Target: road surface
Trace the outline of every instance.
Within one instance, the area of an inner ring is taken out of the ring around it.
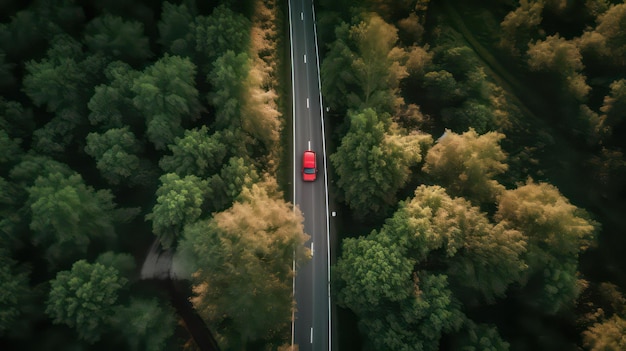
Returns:
[[[328,231],[329,227],[325,145],[324,139],[322,102],[320,92],[319,67],[315,29],[315,16],[312,0],[289,0],[290,42],[291,42],[293,105],[294,166],[293,185],[294,202],[304,214],[304,231],[312,237],[307,244],[312,250],[313,256],[311,261],[297,268],[295,282],[295,296],[297,307],[293,329],[293,342],[298,345],[300,351],[313,350],[317,351],[330,350],[331,339],[330,330],[329,262]],[[316,182],[303,182],[301,174],[302,155],[309,147],[316,152],[319,172]]]

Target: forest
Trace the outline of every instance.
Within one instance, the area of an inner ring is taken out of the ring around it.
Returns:
[[[285,200],[279,170],[292,167],[283,161],[287,140],[284,134],[284,57],[282,4],[273,0],[251,1],[105,1],[39,0],[0,2],[0,287],[0,350],[198,350],[172,297],[155,279],[140,276],[144,258],[156,239],[162,249],[176,252],[186,302],[192,306],[222,350],[277,350],[289,342],[292,307],[293,258],[299,263],[309,258],[301,213]]]
[[[333,248],[332,296],[338,307],[334,323],[339,350],[626,350],[625,209],[626,161],[623,155],[626,105],[626,3],[616,0],[316,0],[323,100],[327,110],[331,200],[341,215],[334,232],[340,245]],[[289,350],[294,252],[298,266],[309,260],[302,215],[289,201],[290,152],[286,2],[273,0],[153,1],[8,0],[0,4],[0,350],[198,350],[169,294],[152,279],[141,279],[142,263],[155,239],[163,249],[176,252],[187,289],[186,298],[223,350]]]
[[[381,1],[320,0],[318,8],[322,60],[321,79],[334,148],[330,157],[333,200],[344,215],[335,233],[341,243],[332,270],[332,290],[338,307],[339,350],[626,350],[625,247],[626,161],[623,155],[626,107],[626,5],[623,1],[591,0],[568,1],[548,0],[409,0]]]

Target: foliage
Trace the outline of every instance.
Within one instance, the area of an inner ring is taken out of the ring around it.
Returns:
[[[168,173],[160,177],[161,185],[156,192],[157,202],[154,206],[151,213],[146,216],[146,219],[152,221],[152,225],[153,233],[156,234],[164,248],[169,248],[175,245],[185,225],[192,223],[199,219],[202,213],[202,206],[208,191],[206,181],[202,180],[196,176],[192,175],[181,177],[174,173]]]
[[[130,351],[157,351],[164,350],[167,340],[173,335],[176,324],[176,320],[173,309],[168,306],[162,306],[155,298],[151,299],[131,298],[127,306],[116,306],[115,310],[110,322],[113,327],[126,338]]]
[[[515,56],[519,56],[526,52],[529,42],[540,35],[538,27],[543,19],[542,13],[544,8],[545,1],[521,0],[518,7],[515,10],[508,13],[500,25],[502,32],[499,45]]]
[[[193,120],[199,117],[201,107],[198,97],[198,91],[195,86],[196,67],[189,59],[165,54],[160,60],[148,67],[133,81],[132,90],[136,95],[133,99],[134,106],[145,116],[148,137],[158,150],[165,149],[167,145],[172,143],[176,137],[183,133],[181,124],[184,119]]]
[[[260,177],[254,165],[241,157],[231,157],[223,166],[219,173],[211,177],[208,181],[213,196],[209,205],[212,212],[215,211],[222,211],[229,207],[234,202],[240,200],[240,195],[243,189],[252,187],[252,185],[260,181]]]
[[[0,336],[7,334],[15,327],[19,319],[24,318],[23,313],[24,306],[30,293],[28,274],[19,268],[16,261],[10,257],[9,252],[0,246],[0,284],[2,287],[2,292],[0,295]]]
[[[106,329],[106,325],[114,314],[119,292],[125,285],[127,280],[119,276],[119,272],[114,268],[97,263],[91,264],[84,260],[80,260],[74,263],[70,271],[62,271],[57,274],[55,279],[51,281],[51,289],[47,304],[46,312],[53,320],[55,324],[65,324],[76,330],[80,338],[90,343],[98,341],[101,335]]]
[[[497,328],[495,326],[483,324],[477,324],[471,321],[468,321],[468,325],[457,342],[459,344],[454,346],[456,349],[464,351],[506,351],[510,349],[510,344],[502,339],[498,332]]]
[[[97,53],[103,53],[113,59],[118,59],[130,63],[141,63],[151,56],[148,38],[144,36],[142,23],[135,21],[126,21],[120,17],[107,14],[91,20],[85,29],[85,42],[90,51]]]
[[[583,333],[584,344],[587,349],[592,351],[609,350],[620,350],[626,348],[626,340],[623,339],[626,332],[626,320],[619,315],[615,315],[601,323],[596,323],[589,329]]]
[[[218,333],[221,347],[229,349],[243,349],[249,342],[272,338],[287,331],[291,317],[292,299],[292,262],[294,256],[298,265],[306,260],[307,254],[303,245],[308,236],[303,233],[302,215],[283,200],[274,183],[264,182],[243,190],[240,200],[224,212],[217,213],[209,220],[199,221],[185,228],[184,238],[180,245],[179,254],[188,260],[193,269],[194,295],[192,302],[203,318],[208,321],[213,331]]]
[[[223,4],[216,7],[209,17],[201,16],[197,16],[195,29],[196,47],[197,52],[213,61],[230,51],[236,54],[246,52],[250,41],[250,31],[251,23],[246,17]]]
[[[529,274],[538,277],[542,283],[541,291],[532,303],[537,304],[546,311],[554,313],[571,304],[577,297],[580,289],[577,272],[577,261],[579,254],[587,249],[592,242],[598,224],[590,219],[584,211],[571,204],[554,186],[544,183],[535,183],[530,181],[516,189],[504,191],[498,200],[498,209],[495,218],[510,227],[519,230],[525,237],[528,243],[525,259],[529,267]]]
[[[158,26],[160,36],[159,40],[165,51],[173,55],[178,55],[184,57],[193,57],[195,52],[194,17],[186,4],[176,5],[166,1],[163,4],[161,16]]]
[[[561,80],[565,81],[565,86],[568,92],[572,94],[577,100],[582,101],[585,99],[591,88],[585,82],[585,77],[580,72],[584,67],[582,61],[582,56],[576,44],[563,38],[557,34],[530,44],[527,52],[528,56],[528,64],[531,71],[545,71],[556,74]]]
[[[140,119],[140,112],[135,108],[132,101],[134,94],[131,89],[133,85],[133,80],[139,76],[140,72],[135,71],[127,64],[120,61],[114,61],[105,68],[104,73],[109,81],[108,85],[104,84],[96,86],[93,94],[88,103],[88,107],[90,111],[89,120],[92,125],[100,125],[103,131],[113,128],[121,128],[128,124],[133,125],[138,124],[134,121]]]
[[[209,102],[216,108],[216,114],[214,126],[219,130],[229,128],[242,128],[241,111],[246,78],[249,72],[250,59],[246,53],[241,53],[237,54],[229,50],[223,55],[219,57],[214,61],[212,70],[207,77],[207,81],[217,88],[216,90],[211,92],[208,97]]]
[[[380,113],[395,113],[397,108],[403,103],[398,91],[400,81],[408,75],[405,65],[407,58],[407,52],[403,49],[396,47],[398,41],[397,30],[394,26],[387,23],[376,14],[370,14],[367,18],[349,28],[347,24],[340,25],[336,30],[337,41],[331,45],[327,60],[322,61],[321,71],[323,94],[329,97],[327,102],[331,108],[343,111],[350,109],[356,109],[363,110],[369,108],[373,109]]]
[[[106,238],[110,240],[114,235],[114,226],[116,219],[115,207],[112,194],[106,190],[95,191],[92,187],[85,185],[81,176],[75,173],[68,175],[57,172],[52,172],[36,178],[33,185],[28,188],[28,197],[27,204],[31,211],[30,227],[33,232],[32,241],[37,245],[46,249],[46,257],[50,263],[57,263],[75,258],[77,254],[84,255],[92,239],[97,238]]]
[[[86,139],[86,143],[85,152],[96,159],[97,163],[96,166],[108,182],[114,185],[120,184],[123,180],[133,184],[137,183],[138,175],[146,168],[141,165],[141,161],[137,155],[141,151],[142,146],[128,127],[119,129],[115,128],[107,130],[104,134],[96,133],[90,133]]]
[[[472,128],[461,135],[447,131],[427,153],[423,170],[428,173],[452,195],[459,196],[464,196],[476,203],[492,201],[505,189],[493,178],[507,170],[508,166],[504,163],[506,156],[500,147],[499,142],[506,136],[497,132],[489,132],[480,136]]]
[[[338,177],[337,183],[343,194],[346,202],[354,211],[357,216],[365,218],[373,214],[383,215],[396,203],[395,194],[407,181],[409,174],[409,161],[412,157],[404,153],[402,148],[396,143],[385,142],[385,123],[389,123],[389,119],[385,114],[379,115],[372,109],[367,109],[361,112],[349,114],[350,126],[348,133],[344,136],[340,145],[335,153],[329,157],[336,170]]]
[[[201,177],[207,177],[215,172],[221,165],[227,151],[225,145],[221,142],[219,133],[210,134],[205,125],[199,129],[185,130],[183,138],[177,137],[173,144],[167,145],[172,154],[164,156],[159,163],[162,169],[166,172],[176,173],[180,176],[193,175]]]
[[[30,60],[26,64],[26,73],[23,83],[23,90],[32,100],[36,106],[45,105],[50,112],[55,112],[65,109],[76,109],[82,112],[82,103],[87,101],[90,88],[96,83],[95,79],[103,63],[96,57],[85,57],[79,42],[67,35],[59,35],[54,38],[51,48],[47,52],[46,57],[39,61]]]

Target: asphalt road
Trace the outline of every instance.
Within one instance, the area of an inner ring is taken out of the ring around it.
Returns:
[[[320,92],[319,67],[312,0],[289,0],[290,35],[291,43],[293,97],[294,173],[294,202],[304,214],[304,230],[311,238],[307,245],[312,248],[313,256],[310,262],[297,268],[295,282],[295,296],[297,307],[294,326],[294,343],[299,345],[299,351],[310,350],[330,350],[330,310],[329,287],[328,207],[325,146],[324,141],[322,104]],[[318,175],[316,182],[303,182],[301,174],[302,153],[309,148],[317,153]]]

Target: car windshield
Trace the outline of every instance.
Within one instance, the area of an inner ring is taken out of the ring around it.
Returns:
[[[315,169],[313,168],[304,168],[304,173],[307,174],[313,174],[315,173]]]

